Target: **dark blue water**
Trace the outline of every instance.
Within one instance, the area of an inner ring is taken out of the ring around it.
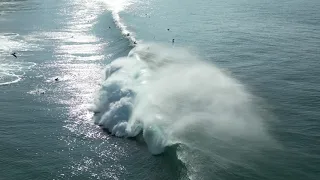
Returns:
[[[135,0],[129,1],[41,0],[1,0],[0,8],[0,179],[202,179],[319,179],[320,175],[320,110],[319,50],[320,46],[320,1],[315,0],[305,1],[299,0],[285,1],[244,0],[184,1]],[[17,58],[12,56],[13,51],[17,53]]]

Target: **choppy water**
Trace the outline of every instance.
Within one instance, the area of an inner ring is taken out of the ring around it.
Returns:
[[[1,0],[0,5],[0,165],[1,179],[198,179],[320,179],[320,123],[320,81],[319,77],[320,19],[320,1],[284,0],[277,1],[251,0],[206,0],[202,1],[136,0],[46,0]],[[17,58],[11,56],[16,51]]]

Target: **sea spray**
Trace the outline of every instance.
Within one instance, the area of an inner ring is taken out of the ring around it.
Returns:
[[[102,86],[95,108],[97,113],[101,119],[96,119],[97,123],[102,124],[107,122],[113,124],[110,119],[115,119],[130,123],[126,130],[127,135],[135,135],[138,133],[131,133],[130,127],[135,129],[135,126],[157,126],[164,135],[169,135],[180,136],[180,131],[188,129],[191,131],[201,128],[206,133],[212,133],[216,135],[224,134],[224,137],[217,136],[216,138],[226,139],[234,137],[252,138],[253,139],[266,135],[261,118],[254,109],[251,96],[247,93],[242,85],[233,79],[227,76],[221,71],[213,65],[198,59],[187,52],[180,49],[173,49],[158,45],[152,44],[142,45],[132,50],[127,58],[121,58],[114,61],[106,67],[106,78]],[[118,111],[122,108],[127,110]],[[112,128],[105,127],[111,130]],[[204,130],[211,130],[207,132]]]

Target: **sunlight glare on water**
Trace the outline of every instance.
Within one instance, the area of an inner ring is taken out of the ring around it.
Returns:
[[[60,82],[58,91],[62,91],[67,90],[69,97],[64,98],[58,97],[56,98],[60,103],[69,105],[69,118],[65,127],[76,134],[82,134],[89,137],[95,137],[94,133],[98,133],[91,122],[92,114],[88,112],[88,106],[90,106],[94,93],[98,88],[102,73],[101,74],[102,68],[99,62],[103,61],[106,57],[103,51],[108,46],[108,42],[104,42],[98,37],[91,33],[92,28],[96,22],[99,14],[105,10],[95,1],[77,1],[79,0],[70,2],[68,9],[72,11],[61,11],[63,15],[67,16],[70,21],[66,22],[61,22],[64,27],[62,31],[46,33],[47,38],[54,39],[58,43],[54,49],[54,54],[58,61],[59,62],[51,65],[57,68],[59,73],[55,76],[60,78]]]
[[[120,12],[127,8],[129,6],[134,3],[135,0],[110,0],[112,1],[106,0],[99,0],[103,2],[108,6],[106,7],[116,13]]]

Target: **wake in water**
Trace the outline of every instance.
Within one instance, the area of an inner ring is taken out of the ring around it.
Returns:
[[[119,137],[134,137],[141,134],[151,153],[156,154],[164,153],[166,147],[179,143],[184,150],[177,152],[179,159],[188,164],[192,164],[189,170],[192,174],[205,169],[209,171],[208,167],[202,167],[201,162],[206,160],[221,168],[233,163],[240,163],[247,153],[251,154],[271,140],[266,131],[263,120],[254,106],[253,98],[240,83],[224,74],[221,70],[210,64],[201,60],[182,49],[172,48],[154,44],[141,44],[132,50],[127,57],[117,59],[106,67],[105,78],[95,104],[92,110],[95,114],[94,121],[112,134]],[[195,153],[190,157],[192,152],[202,152]],[[203,159],[205,155],[210,158]]]

